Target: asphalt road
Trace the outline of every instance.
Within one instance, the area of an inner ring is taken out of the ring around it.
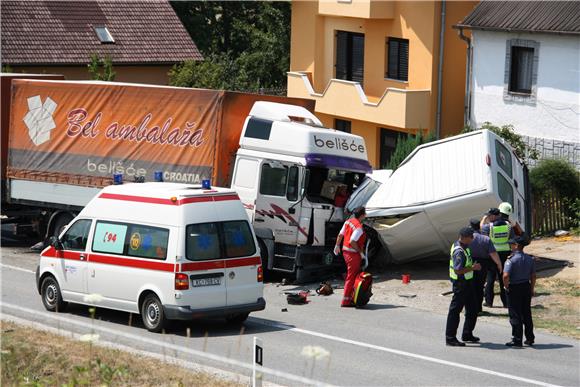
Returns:
[[[338,308],[340,295],[311,297],[308,305],[288,305],[277,284],[267,284],[265,290],[267,310],[252,314],[242,328],[228,325],[219,320],[174,323],[165,334],[153,334],[144,329],[138,316],[131,316],[127,313],[98,309],[95,320],[90,319],[87,306],[73,305],[64,313],[48,313],[43,307],[34,282],[34,272],[39,257],[20,247],[11,247],[4,244],[2,250],[1,318],[31,322],[69,334],[98,333],[101,342],[179,360],[186,364],[199,364],[245,375],[251,375],[253,336],[263,339],[265,380],[284,385],[326,384],[355,386],[388,385],[479,385],[483,386],[524,385],[580,385],[580,346],[578,341],[538,332],[535,346],[515,349],[503,346],[511,334],[504,326],[479,322],[475,334],[482,338],[482,343],[461,348],[445,347],[444,342],[445,316],[409,308],[371,303],[366,310]],[[317,360],[304,356],[303,351],[305,346],[318,346],[329,353]]]

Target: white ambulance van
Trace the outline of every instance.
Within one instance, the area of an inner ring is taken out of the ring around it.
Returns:
[[[203,317],[223,317],[232,322],[244,322],[250,312],[264,309],[262,264],[255,235],[238,195],[233,190],[171,183],[136,183],[108,186],[98,193],[61,234],[59,238],[53,237],[51,245],[42,252],[36,278],[37,286],[45,308],[50,311],[63,311],[68,302],[107,308],[141,314],[144,325],[149,331],[160,332],[168,320],[182,320]]]

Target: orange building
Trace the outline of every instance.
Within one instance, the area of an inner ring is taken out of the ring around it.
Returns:
[[[451,27],[466,17],[478,2],[440,1],[434,2],[358,0],[292,1],[291,50],[290,71],[288,75],[288,96],[314,99],[316,114],[326,126],[347,131],[363,136],[367,144],[371,164],[376,168],[384,167],[390,158],[399,137],[416,133],[420,130],[444,137],[458,133],[463,126],[465,89],[466,44]],[[444,43],[440,58],[440,42]],[[442,20],[445,27],[441,35]]]

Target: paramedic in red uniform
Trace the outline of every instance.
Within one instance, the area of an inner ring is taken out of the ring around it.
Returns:
[[[363,250],[365,245],[366,237],[363,229],[362,222],[366,215],[365,207],[357,207],[353,212],[353,217],[347,220],[344,224],[337,238],[334,250],[335,255],[340,255],[340,243],[343,242],[342,249],[343,256],[345,260],[347,268],[347,274],[344,287],[344,293],[341,305],[343,307],[349,307],[354,306],[352,297],[354,288],[355,279],[361,270],[361,260],[366,258]]]

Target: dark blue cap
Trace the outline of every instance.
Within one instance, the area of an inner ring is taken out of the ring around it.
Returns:
[[[470,227],[475,231],[479,231],[480,229],[480,220],[476,218],[471,218],[470,221]]]
[[[516,236],[507,241],[510,244],[517,244],[521,246],[527,246],[530,242],[529,237],[525,234],[521,234],[523,235]]]
[[[473,233],[473,229],[470,227],[464,227],[459,231],[459,235],[462,237],[472,237],[474,232]]]
[[[500,210],[497,208],[489,208],[485,215],[500,215]]]

